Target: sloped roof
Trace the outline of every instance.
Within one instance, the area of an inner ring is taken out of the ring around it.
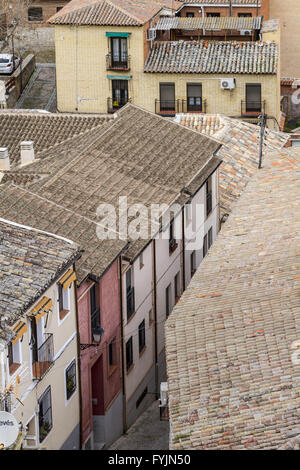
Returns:
[[[65,7],[47,21],[52,24],[62,24],[110,26],[140,26],[147,22],[154,16],[164,7],[176,10],[181,5],[179,2],[170,0],[155,0],[150,2],[147,0],[71,0]]]
[[[285,149],[265,155],[263,168],[256,171],[246,189],[241,196],[206,257],[168,319],[165,327],[171,439],[171,449],[183,449],[276,449],[289,442],[292,436],[299,434],[300,378],[300,365],[293,359],[293,353],[299,348],[300,328],[300,259],[299,244],[300,222],[300,194],[299,189],[300,167],[300,150]]]
[[[20,143],[26,140],[30,140],[34,141],[35,152],[39,152],[50,148],[59,143],[67,140],[106,123],[111,118],[104,116],[49,113],[26,112],[12,111],[0,111],[0,147],[7,147],[9,153],[11,166],[12,168],[19,164],[20,160]]]
[[[47,289],[54,281],[59,274],[63,273],[66,268],[79,257],[79,249],[76,244],[49,234],[28,227],[18,226],[16,224],[0,219],[0,317],[4,314],[8,316],[10,323],[14,323],[20,315],[26,311]]]
[[[261,17],[232,17],[221,17],[160,17],[154,27],[157,30],[169,30],[173,29],[180,30],[182,29],[187,30],[196,30],[200,29],[211,30],[243,30],[259,30],[261,26]]]
[[[192,73],[215,74],[276,74],[278,62],[278,48],[275,43],[257,42],[210,41],[202,40],[200,41],[171,41],[155,42],[148,54],[144,68],[144,72],[153,73]]]
[[[230,4],[230,0],[177,0],[179,1],[186,4],[194,4],[192,3],[199,4],[205,4],[215,6],[213,5],[225,6],[223,5],[229,6]],[[248,5],[257,6],[257,1],[255,0],[232,0],[232,6]],[[258,5],[260,8],[261,4],[261,1],[259,1]]]
[[[97,215],[97,208],[101,203],[112,204],[118,212],[119,197],[126,196],[128,207],[135,203],[143,204],[148,207],[152,204],[171,204],[179,199],[181,204],[190,199],[186,190],[192,193],[196,192],[221,162],[214,155],[220,144],[192,130],[132,105],[128,104],[114,115],[114,120],[88,132],[83,136],[62,143],[37,155],[37,160],[23,169],[16,170],[18,179],[9,171],[4,184],[0,188],[0,216],[56,233],[62,236],[74,239],[84,251],[76,266],[79,283],[89,275],[100,277],[106,269],[127,246],[129,241],[130,256],[134,257],[147,244],[148,240],[119,240],[118,227],[114,233],[116,240],[100,240],[97,236],[97,227],[101,225],[101,220]],[[33,182],[28,176],[31,171],[34,176]]]
[[[247,122],[221,115],[197,114],[177,114],[175,120],[181,124],[191,128],[205,135],[212,137],[222,144],[222,147],[218,150],[217,155],[223,161],[219,171],[220,199],[220,203],[221,213],[230,213],[234,203],[240,196],[253,175],[258,166],[259,158],[259,134],[260,128],[256,125]],[[290,137],[289,134],[274,131],[266,127],[263,149],[263,154],[267,151],[279,149],[285,146]]]

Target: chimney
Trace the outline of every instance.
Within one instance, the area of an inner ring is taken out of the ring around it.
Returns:
[[[10,164],[8,150],[7,148],[0,148],[0,170],[6,171],[10,170]]]
[[[21,165],[25,165],[33,162],[34,160],[34,142],[32,141],[24,141],[20,143],[21,153]]]

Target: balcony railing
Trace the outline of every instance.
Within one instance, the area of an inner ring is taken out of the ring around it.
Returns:
[[[180,100],[155,100],[155,113],[158,114],[166,116],[174,116],[175,114],[180,112]]]
[[[199,97],[189,97],[189,99],[187,100],[182,100],[181,107],[181,112],[184,113],[206,113],[207,109],[207,103],[206,99],[203,99]]]
[[[53,340],[53,335],[49,333],[47,338],[44,342],[39,348],[33,347],[33,365],[32,363],[33,377],[36,379],[40,380],[52,365],[54,361],[53,360],[54,353]]]
[[[127,292],[127,319],[129,319],[131,317],[135,310],[134,292],[134,287],[131,287]]]
[[[108,70],[123,71],[128,71],[130,70],[131,62],[131,58],[130,56],[126,54],[122,54],[122,55],[119,60],[115,60],[112,54],[110,53],[106,55],[106,69]]]
[[[125,100],[115,101],[114,102],[112,98],[107,98],[107,112],[110,114],[112,114],[124,106],[127,102],[131,102],[131,98],[130,97],[127,101]]]
[[[261,114],[262,111],[265,111],[266,103],[265,101],[241,101],[241,114],[242,116],[255,117]]]

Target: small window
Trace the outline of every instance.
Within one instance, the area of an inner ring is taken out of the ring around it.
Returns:
[[[14,373],[19,367],[21,363],[21,344],[20,340],[17,340],[14,345],[11,341],[8,345],[8,353],[9,373],[11,375],[15,374]]]
[[[216,17],[220,17],[220,13],[216,12],[209,12],[211,13],[207,13],[207,17],[213,17],[211,18]]]
[[[67,400],[69,400],[74,393],[76,389],[76,363],[75,358],[67,368],[66,371],[66,392]]]
[[[206,255],[208,250],[208,240],[207,233],[204,237],[203,242],[203,259]]]
[[[175,302],[177,302],[180,296],[180,272],[178,272],[175,277],[174,281],[175,293]]]
[[[126,273],[126,298],[127,316],[127,320],[129,320],[134,313],[135,311],[135,298],[132,275],[132,268],[130,268]]]
[[[195,16],[194,13],[195,12],[187,12],[186,15],[187,18],[193,18]]]
[[[139,263],[140,271],[144,266],[143,257],[143,253],[141,253],[139,257]]]
[[[58,6],[57,8],[56,6],[56,10],[57,14],[60,10],[62,10],[63,7],[62,6]]]
[[[209,250],[212,244],[213,240],[213,231],[212,227],[211,227],[208,232],[208,250]]]
[[[196,271],[196,255],[195,251],[193,251],[190,256],[190,264],[191,272],[191,276],[192,278]]]
[[[39,441],[42,442],[46,437],[49,433],[52,428],[52,414],[51,391],[51,387],[49,386],[41,397],[38,402],[39,412],[38,411],[39,429]]]
[[[43,21],[43,11],[42,7],[32,7],[28,8],[28,21],[31,22],[39,22]]]
[[[210,176],[206,182],[206,217],[208,217],[212,210],[212,179]]]
[[[109,364],[109,372],[112,373],[115,369],[117,365],[117,359],[116,342],[116,338],[114,338],[109,344],[108,348]]]
[[[139,352],[141,353],[145,347],[146,343],[145,336],[145,320],[143,320],[140,324],[138,328],[139,347]]]
[[[170,222],[169,227],[169,254],[172,254],[176,249],[178,245],[175,238],[174,231],[174,219]]]
[[[92,339],[93,337],[93,332],[101,327],[100,310],[100,308],[98,304],[97,292],[97,288],[98,284],[95,283],[91,288],[90,291],[90,305],[91,325],[91,329]]]
[[[62,284],[58,283],[58,294],[59,314],[59,319],[62,320],[70,311],[70,286],[66,289],[64,289]]]
[[[166,307],[166,317],[168,317],[170,313],[171,309],[171,285],[170,283],[166,289],[165,293]]]
[[[238,17],[243,17],[241,18],[245,17],[243,18],[252,17],[252,14],[250,13],[238,13]]]
[[[126,366],[127,372],[133,364],[133,338],[131,337],[126,343]]]

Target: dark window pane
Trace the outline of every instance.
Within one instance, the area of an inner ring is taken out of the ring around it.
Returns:
[[[66,391],[67,399],[68,399],[72,396],[76,389],[76,364],[75,359],[68,367],[66,370]]]
[[[139,343],[139,352],[141,352],[145,346],[145,320],[143,320],[141,324],[140,324],[138,329]]]

